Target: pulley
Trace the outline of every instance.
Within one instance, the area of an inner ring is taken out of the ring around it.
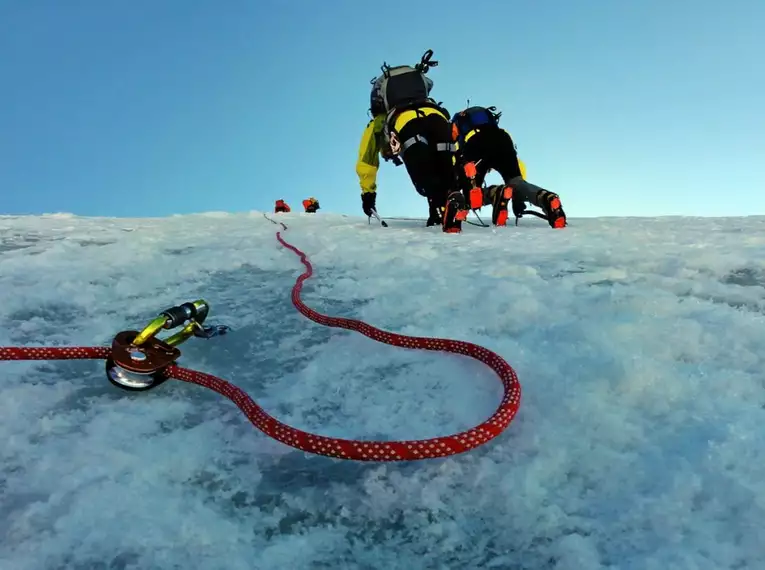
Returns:
[[[108,380],[115,386],[119,388],[131,391],[143,391],[157,386],[163,382],[166,378],[160,371],[147,374],[131,372],[118,365],[111,359],[106,359],[106,372]]]
[[[193,336],[207,338],[224,334],[230,329],[224,325],[206,326],[202,325],[209,312],[209,306],[203,299],[167,309],[154,319],[141,331],[123,331],[116,335],[112,343],[112,354],[106,361],[106,374],[109,381],[115,386],[126,390],[141,391],[150,389],[164,382],[167,377],[164,370],[172,364],[182,355],[177,346]],[[183,326],[181,330],[165,340],[156,337],[157,333],[163,329],[170,329]]]

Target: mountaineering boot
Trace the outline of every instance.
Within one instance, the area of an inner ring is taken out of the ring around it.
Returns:
[[[426,227],[429,227],[442,224],[442,218],[439,209],[436,204],[433,200],[429,199],[429,217],[426,223]]]
[[[519,199],[512,199],[512,207],[513,213],[516,219],[516,225],[519,218],[523,216],[523,215],[526,210],[526,203]]]
[[[555,229],[560,229],[565,228],[567,224],[566,215],[562,208],[560,199],[557,194],[546,190],[540,190],[537,194],[536,198],[538,203],[546,215],[550,226]]]
[[[492,224],[505,227],[508,215],[507,209],[508,203],[513,197],[513,190],[512,186],[500,185],[493,185],[486,188],[484,199],[485,204],[492,204]]]
[[[461,224],[467,217],[467,213],[465,198],[463,194],[459,191],[453,191],[448,196],[444,213],[442,226],[443,232],[450,233],[461,233]]]

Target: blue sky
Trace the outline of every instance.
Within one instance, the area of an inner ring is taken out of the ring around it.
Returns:
[[[359,139],[368,119],[369,83],[385,60],[392,65],[417,62],[427,48],[441,64],[429,73],[435,84],[432,95],[452,113],[470,103],[498,106],[528,168],[528,180],[559,193],[569,216],[736,215],[765,214],[765,114],[763,110],[765,36],[758,27],[765,19],[765,3],[760,0],[736,0],[726,3],[703,0],[594,0],[526,2],[390,1],[381,4],[344,0],[125,1],[105,0],[0,0],[0,214],[67,212],[91,216],[162,216],[192,212],[272,209],[274,200],[283,197],[297,210],[303,197],[317,196],[324,211],[362,215],[355,166]],[[412,188],[404,168],[383,164],[379,176],[378,207],[381,215],[427,215],[425,204]]]

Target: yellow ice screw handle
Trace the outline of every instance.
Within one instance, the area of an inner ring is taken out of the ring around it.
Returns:
[[[172,307],[164,311],[149,323],[133,340],[132,345],[139,346],[156,336],[162,329],[172,329],[183,325],[183,329],[163,341],[172,346],[177,346],[192,336],[195,330],[200,329],[209,312],[209,306],[204,300],[200,299],[193,302],[188,302],[178,306]]]

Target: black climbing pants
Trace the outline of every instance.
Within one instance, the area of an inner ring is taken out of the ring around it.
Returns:
[[[415,118],[406,123],[398,134],[399,141],[403,145],[409,144],[408,148],[403,149],[400,155],[413,184],[420,195],[427,197],[431,206],[440,207],[445,205],[449,193],[459,189],[456,173],[454,167],[451,134],[451,125],[447,119],[440,114],[435,113]]]

